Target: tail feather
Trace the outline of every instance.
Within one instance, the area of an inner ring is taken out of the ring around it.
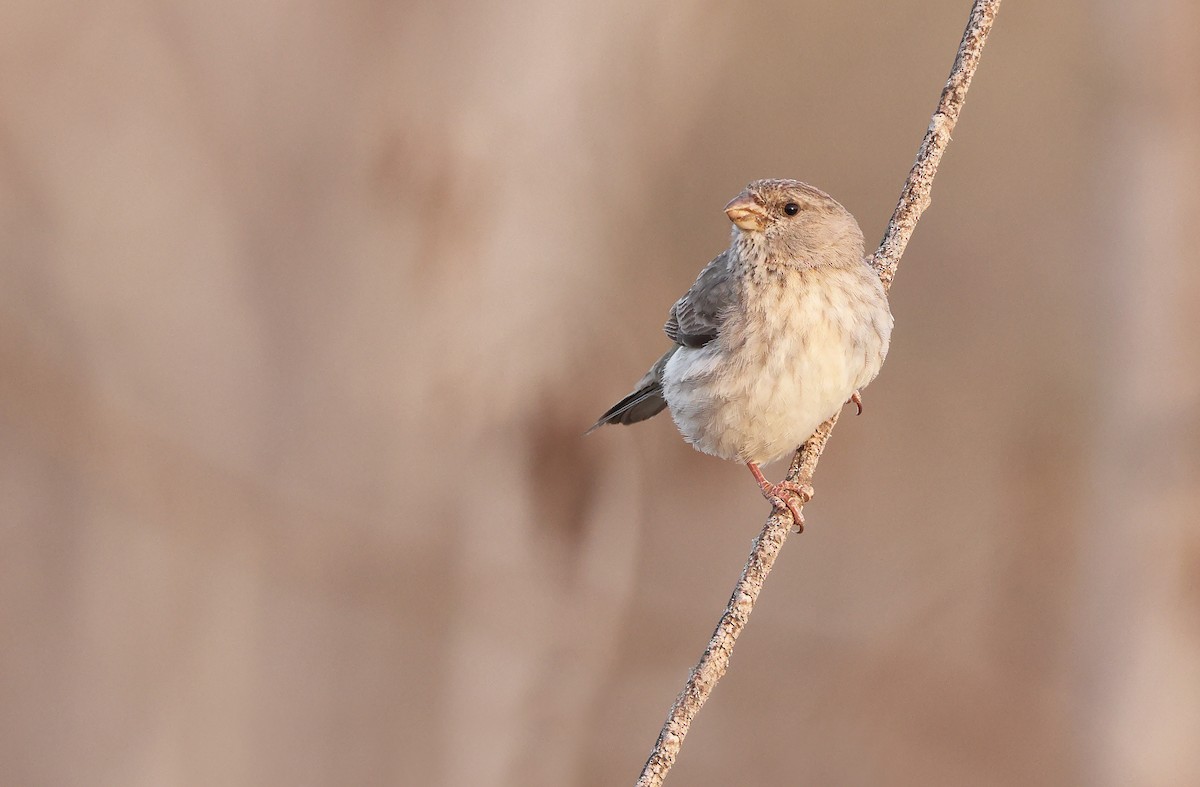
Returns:
[[[645,420],[655,415],[667,406],[662,396],[662,387],[657,385],[650,388],[635,391],[624,398],[603,414],[594,425],[589,428],[584,434],[589,434],[605,424],[620,424],[627,425]]]
[[[589,434],[605,424],[617,424],[628,425],[648,419],[662,411],[666,406],[662,388],[662,374],[667,362],[677,348],[673,348],[658,360],[638,383],[635,390],[615,404],[598,419],[584,434]]]

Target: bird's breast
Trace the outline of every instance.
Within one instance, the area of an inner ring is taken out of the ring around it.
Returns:
[[[865,265],[862,270],[820,269],[774,271],[744,278],[738,312],[728,315],[717,340],[701,349],[680,348],[664,370],[664,395],[676,424],[687,440],[706,453],[737,461],[768,462],[794,450],[826,419],[833,415],[857,388],[865,386],[878,372],[887,348],[891,319],[881,285]]]

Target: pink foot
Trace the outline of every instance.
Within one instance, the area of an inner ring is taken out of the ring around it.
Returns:
[[[784,481],[772,485],[763,475],[756,463],[747,463],[748,467],[756,479],[764,497],[769,501],[776,510],[786,509],[790,514],[799,532],[803,532],[805,521],[800,508],[812,499],[814,494],[814,489],[810,485]]]
[[[854,403],[857,407],[856,415],[861,415],[863,411],[863,404],[860,392],[856,389],[848,401]]]

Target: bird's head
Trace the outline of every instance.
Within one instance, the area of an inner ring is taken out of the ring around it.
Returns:
[[[841,204],[820,190],[796,180],[773,179],[753,181],[725,207],[725,212],[735,226],[734,242],[748,242],[776,260],[793,260],[808,266],[844,261],[861,262],[863,255],[863,237],[856,220]]]

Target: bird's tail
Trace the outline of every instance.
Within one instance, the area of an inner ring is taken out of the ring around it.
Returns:
[[[673,348],[658,360],[637,384],[634,391],[615,404],[598,419],[584,434],[589,434],[605,424],[617,424],[628,425],[648,419],[662,411],[666,406],[662,386],[662,375],[667,362],[678,348]]]

